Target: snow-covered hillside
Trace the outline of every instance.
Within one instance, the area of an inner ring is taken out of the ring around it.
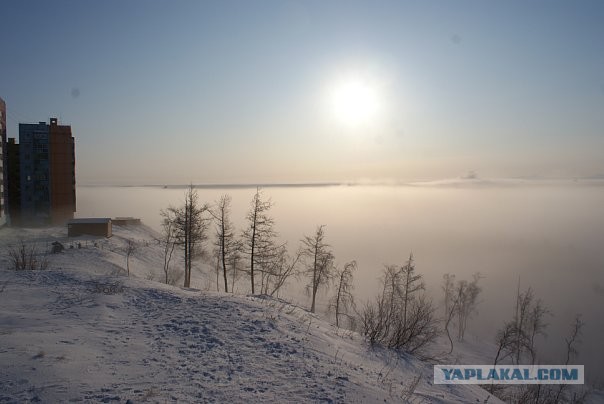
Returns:
[[[153,236],[147,228],[116,228],[110,240],[81,240],[82,248],[75,248],[50,256],[50,270],[12,272],[6,257],[0,262],[0,402],[64,402],[72,400],[100,402],[229,402],[486,402],[499,402],[478,386],[432,386],[432,366],[414,358],[395,354],[391,351],[369,347],[360,335],[339,329],[303,309],[280,300],[264,297],[231,295],[169,286],[145,279],[161,273],[161,250],[151,241]],[[20,231],[2,229],[0,234],[3,244],[20,237],[42,245],[56,239],[65,241],[64,229]],[[132,259],[132,277],[124,276],[125,260],[120,248],[126,238],[149,240]]]

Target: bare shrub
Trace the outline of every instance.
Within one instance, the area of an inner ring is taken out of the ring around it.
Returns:
[[[7,253],[9,260],[12,265],[13,269],[18,271],[23,270],[44,270],[48,269],[49,263],[46,253],[39,252],[35,244],[31,244],[28,246],[22,239],[17,246],[9,246]]]
[[[423,277],[415,272],[415,267],[412,255],[403,267],[390,266],[386,267],[382,283],[382,292],[376,299],[374,303],[367,303],[361,314],[363,332],[371,344],[379,343],[387,347],[409,353],[421,354],[423,350],[433,343],[440,333],[434,307],[431,300],[427,298],[424,292]]]
[[[87,289],[88,292],[98,294],[112,295],[117,294],[123,293],[124,287],[122,283],[118,282],[92,282]]]

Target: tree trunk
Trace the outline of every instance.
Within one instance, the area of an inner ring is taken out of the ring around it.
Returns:
[[[317,261],[318,249],[318,245],[315,245],[314,261],[313,272],[312,295],[311,312],[315,314],[315,303],[317,288]]]
[[[339,327],[339,310],[341,294],[343,275],[344,277],[344,273],[343,271],[340,277],[340,280],[337,294],[336,299],[335,313],[336,327]]]
[[[220,266],[220,255],[218,252],[216,255],[217,260],[216,263],[216,279],[217,291],[220,292],[219,288],[220,286],[219,278]]]
[[[256,236],[257,214],[257,205],[255,208],[253,220],[252,231],[251,242],[250,265],[251,288],[251,294],[255,294],[254,270],[254,265],[255,255],[254,257],[255,249]]]
[[[227,271],[226,266],[226,255],[223,246],[222,251],[222,259],[223,273],[225,292],[229,293],[228,292]]]
[[[190,231],[188,222],[189,218],[188,214],[189,208],[188,200],[185,200],[185,210],[184,239],[184,264],[185,268],[184,275],[184,287],[189,287],[188,282],[188,262],[189,252],[188,248],[189,244],[189,231]]]

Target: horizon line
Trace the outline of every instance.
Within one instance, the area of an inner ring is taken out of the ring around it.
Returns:
[[[301,182],[245,183],[217,183],[163,184],[143,183],[139,184],[85,183],[77,185],[83,187],[111,187],[126,188],[139,187],[173,189],[181,189],[189,187],[192,184],[194,188],[205,189],[217,189],[222,188],[227,189],[260,188],[294,188],[317,187],[352,186],[411,186],[434,185],[508,185],[526,183],[551,182],[558,181],[576,183],[582,181],[600,181],[604,180],[604,175],[602,176],[572,177],[537,177],[533,176],[525,177],[474,178],[464,177],[457,177],[432,180],[379,180],[333,181]]]

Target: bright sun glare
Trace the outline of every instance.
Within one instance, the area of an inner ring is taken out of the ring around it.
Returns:
[[[352,126],[357,126],[370,123],[375,119],[378,108],[378,99],[375,87],[365,81],[357,79],[347,79],[342,81],[336,85],[332,93],[332,97],[331,101],[335,117],[340,123]]]

